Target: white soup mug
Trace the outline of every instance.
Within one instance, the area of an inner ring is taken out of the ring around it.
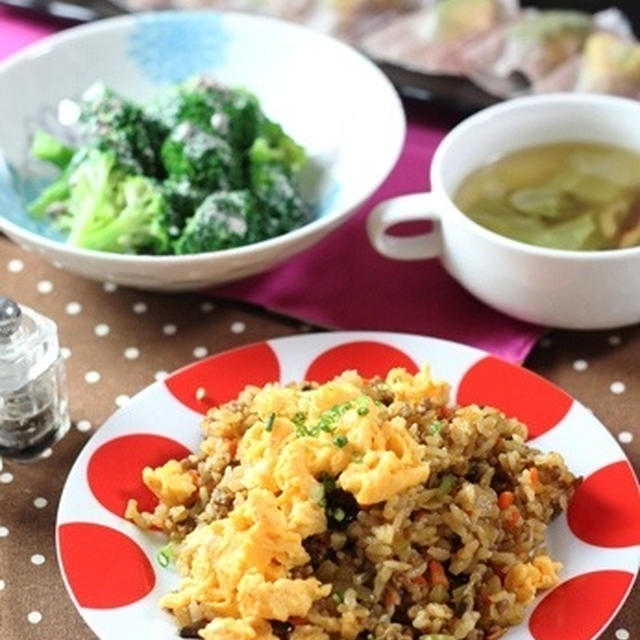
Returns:
[[[509,239],[480,226],[457,208],[452,199],[464,179],[475,170],[504,155],[526,147],[551,143],[578,141],[608,144],[640,152],[640,103],[622,98],[585,94],[553,94],[511,100],[486,109],[463,121],[446,136],[437,149],[431,165],[431,192],[396,197],[381,203],[370,214],[367,225],[370,241],[383,256],[399,260],[417,260],[438,257],[448,272],[474,295],[489,305],[511,316],[538,324],[555,327],[587,329],[608,328],[640,322],[640,247],[602,251],[572,251],[538,247]],[[393,236],[387,231],[397,223],[429,219],[434,225],[429,233],[406,237]]]

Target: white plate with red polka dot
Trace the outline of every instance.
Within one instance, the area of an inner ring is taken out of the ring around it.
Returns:
[[[451,383],[454,402],[492,405],[528,424],[530,444],[543,450],[556,450],[564,456],[571,470],[584,478],[567,511],[551,523],[547,538],[551,556],[563,563],[562,583],[536,600],[527,619],[504,636],[505,640],[592,640],[604,630],[630,591],[640,563],[640,501],[637,479],[619,444],[589,410],[556,386],[525,369],[500,360],[474,348],[437,339],[403,334],[371,332],[336,332],[275,339],[215,355],[184,368],[145,389],[115,413],[89,441],[71,471],[61,497],[56,530],[58,557],[66,586],[81,615],[100,639],[145,638],[176,640],[179,631],[169,615],[157,607],[158,597],[176,587],[180,578],[173,569],[160,567],[156,558],[165,541],[159,532],[143,532],[122,517],[129,497],[137,498],[142,508],[153,508],[154,499],[141,482],[142,467],[158,465],[197,449],[200,439],[199,422],[209,407],[232,399],[248,384],[262,385],[270,381],[327,380],[345,369],[358,369],[363,376],[384,375],[394,365],[414,371],[423,363],[430,363],[434,375]]]

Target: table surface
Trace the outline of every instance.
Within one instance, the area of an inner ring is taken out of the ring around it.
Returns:
[[[123,402],[153,381],[158,372],[170,371],[195,360],[194,354],[212,353],[256,341],[314,330],[309,326],[255,307],[192,295],[167,295],[112,288],[57,269],[32,252],[28,253],[0,236],[0,290],[56,320],[65,354],[73,426],[65,438],[54,448],[49,457],[30,464],[18,464],[5,460],[0,473],[0,637],[4,640],[28,640],[40,638],[59,640],[88,640],[95,637],[77,613],[66,592],[57,565],[54,541],[55,516],[62,486],[70,468],[83,445],[107,417]],[[561,386],[593,411],[620,441],[637,471],[640,465],[640,367],[640,325],[613,332],[551,332],[536,346],[525,365]],[[635,586],[628,601],[602,636],[606,640],[634,638],[640,629],[639,585]],[[99,380],[90,384],[85,377],[90,370],[99,373]]]

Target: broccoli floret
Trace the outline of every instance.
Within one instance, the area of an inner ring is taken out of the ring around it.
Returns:
[[[86,145],[103,150],[115,152],[120,166],[130,173],[159,178],[163,178],[163,168],[158,154],[161,144],[169,131],[157,121],[148,117],[140,107],[118,95],[101,83],[96,83],[83,96],[79,122],[81,134]]]
[[[166,128],[172,130],[184,122],[189,122],[201,130],[226,138],[236,150],[245,151],[251,145],[257,134],[259,124],[263,117],[257,98],[250,93],[240,89],[230,89],[223,87],[211,80],[203,78],[193,78],[182,85],[168,91],[159,97],[149,108],[148,114]]]
[[[186,181],[197,189],[208,189],[209,193],[216,190],[226,190],[239,188],[244,180],[241,160],[224,138],[204,131],[189,122],[183,122],[176,127],[162,145],[161,154],[164,166],[170,178],[176,182]]]
[[[311,208],[298,191],[296,177],[291,174],[284,165],[273,163],[259,163],[251,165],[251,179],[252,191],[262,205],[267,214],[264,224],[266,237],[272,237],[280,235],[305,224],[311,220]]]
[[[297,181],[299,171],[306,160],[304,150],[289,137],[280,126],[266,120],[261,126],[261,134],[254,142],[249,153],[249,172],[252,191],[268,212],[265,231],[268,237],[280,235],[305,224],[311,219],[311,209],[299,192]]]
[[[33,156],[54,165],[63,170],[68,166],[76,151],[75,149],[60,141],[51,135],[43,131],[37,131],[33,138],[30,151]]]
[[[221,107],[211,118],[211,123],[214,129],[224,133],[227,128],[232,145],[243,152],[249,148],[257,136],[260,123],[264,118],[257,98],[249,92],[242,89],[227,90],[223,96]]]
[[[263,214],[253,195],[247,190],[236,191],[220,192],[208,196],[188,221],[181,236],[174,246],[176,254],[189,254],[231,248],[249,244],[264,238]]]
[[[306,162],[306,155],[304,149],[285,133],[280,125],[265,118],[260,124],[258,134],[249,151],[251,164],[276,163],[284,165],[292,174],[298,172]]]
[[[70,197],[69,173],[65,172],[55,181],[43,189],[36,199],[29,203],[27,207],[29,214],[36,218],[43,218],[51,212],[55,205],[65,202]]]
[[[70,160],[66,163],[60,176],[43,190],[35,200],[28,205],[27,210],[33,217],[40,218],[45,216],[59,217],[65,210],[64,204],[68,199],[70,195],[70,179],[73,173],[76,169],[86,157],[88,153],[87,148],[81,148],[72,155]],[[63,155],[57,155],[58,158],[61,162]]]
[[[170,236],[175,239],[181,232],[187,219],[193,216],[196,210],[204,200],[210,193],[209,189],[205,189],[194,187],[187,179],[177,180],[169,178],[162,185],[167,205],[166,225]]]
[[[165,253],[169,247],[169,237],[164,224],[166,204],[159,184],[146,176],[127,176],[118,164],[115,153],[92,150],[71,176],[70,185],[71,191],[68,203],[69,229],[68,243],[83,248],[122,253]]]

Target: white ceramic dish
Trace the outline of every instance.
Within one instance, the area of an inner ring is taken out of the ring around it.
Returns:
[[[491,306],[514,317],[545,326],[581,329],[611,328],[640,322],[640,247],[597,252],[570,251],[538,247],[511,240],[482,227],[463,214],[453,202],[452,198],[463,179],[477,168],[499,157],[524,147],[563,141],[589,141],[624,147],[640,153],[640,103],[626,99],[586,94],[556,94],[516,99],[485,109],[454,128],[438,147],[431,166],[431,193],[398,197],[381,204],[371,213],[368,224],[371,241],[379,252],[394,259],[411,260],[439,257],[447,271],[472,293]],[[392,237],[385,232],[394,224],[417,219],[434,221],[434,229],[430,234],[406,238]]]
[[[0,95],[6,97],[0,103],[0,144],[6,163],[0,157],[0,229],[23,246],[38,251],[49,260],[89,277],[147,289],[186,290],[222,283],[260,272],[312,245],[345,220],[385,179],[398,158],[404,140],[405,122],[401,103],[391,84],[375,66],[356,51],[335,40],[292,24],[257,16],[210,12],[164,12],[115,18],[61,32],[26,49],[0,64]],[[257,95],[267,114],[278,122],[306,148],[317,169],[306,192],[316,209],[316,220],[283,236],[241,248],[190,256],[153,257],[120,255],[77,249],[64,244],[49,228],[28,217],[23,206],[46,180],[42,165],[29,159],[28,149],[34,130],[41,128],[64,135],[60,120],[72,100],[98,79],[130,98],[144,100],[168,84],[178,82],[198,73],[209,75],[230,86],[245,86]]]
[[[101,640],[132,638],[177,639],[177,629],[171,617],[157,606],[158,597],[176,587],[180,576],[172,569],[162,569],[155,554],[167,543],[158,532],[143,532],[122,517],[129,497],[136,496],[143,508],[153,508],[152,496],[141,483],[142,467],[159,465],[196,449],[201,439],[200,420],[211,404],[232,400],[247,383],[262,385],[270,381],[327,380],[348,367],[357,369],[365,376],[384,375],[393,365],[414,369],[423,362],[431,363],[434,375],[452,383],[452,397],[460,403],[492,404],[528,423],[532,447],[561,452],[573,473],[585,477],[567,512],[552,522],[546,539],[552,556],[563,563],[562,584],[534,601],[527,619],[504,636],[504,640],[592,640],[598,636],[618,610],[632,586],[640,559],[640,507],[637,480],[619,445],[592,413],[557,387],[526,370],[469,347],[446,341],[404,334],[369,332],[344,332],[282,338],[222,353],[188,366],[147,388],[114,414],[89,441],[72,468],[61,497],[56,528],[58,556],[67,588],[81,615]],[[207,389],[206,400],[195,392],[203,386]]]

